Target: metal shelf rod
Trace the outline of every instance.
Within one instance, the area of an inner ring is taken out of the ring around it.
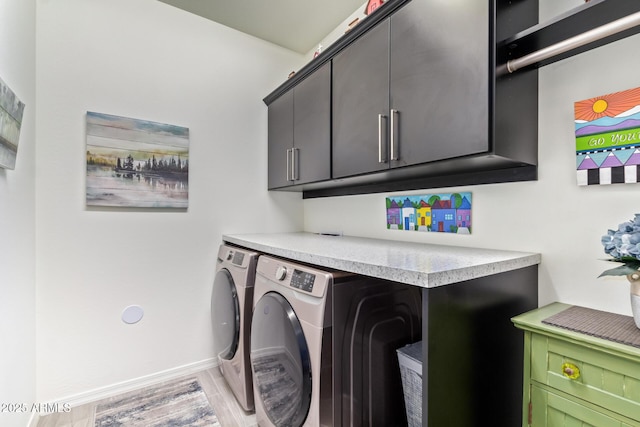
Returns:
[[[506,66],[506,70],[511,73],[525,67],[542,61],[604,38],[621,32],[640,25],[640,11],[588,31],[547,47],[515,59],[507,61]]]

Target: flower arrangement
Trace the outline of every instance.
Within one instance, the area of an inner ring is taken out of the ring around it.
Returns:
[[[640,267],[640,214],[636,214],[633,220],[621,223],[616,231],[609,229],[607,235],[603,236],[601,240],[605,252],[613,258],[606,261],[622,263],[623,265],[602,272],[599,277],[606,276],[619,276],[624,275],[637,274]]]

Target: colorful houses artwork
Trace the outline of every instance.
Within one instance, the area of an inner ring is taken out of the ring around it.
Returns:
[[[622,183],[635,183],[640,182],[640,88],[599,96],[574,103],[576,151],[577,181],[578,185],[600,185]]]
[[[398,230],[471,234],[471,220],[472,200],[470,191],[462,193],[432,194],[414,196],[392,196],[386,198],[387,228]]]

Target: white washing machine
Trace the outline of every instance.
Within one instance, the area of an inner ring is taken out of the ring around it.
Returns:
[[[314,268],[263,255],[259,258],[256,275],[250,350],[251,366],[253,372],[255,407],[258,425],[262,427],[332,426],[332,360],[331,307],[333,282],[336,278],[333,274]]]
[[[250,349],[251,368],[253,374],[256,417],[259,427],[380,426],[406,425],[402,386],[397,358],[396,349],[421,338],[421,288],[342,272],[329,271],[261,254],[256,269]]]
[[[222,244],[219,249],[211,300],[211,308],[214,348],[219,364],[219,368],[239,403],[245,411],[254,411],[253,386],[249,355],[249,346],[254,285],[256,266],[259,254],[251,251]]]

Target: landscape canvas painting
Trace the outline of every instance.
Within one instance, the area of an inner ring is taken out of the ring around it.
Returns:
[[[396,230],[466,234],[471,234],[471,223],[472,199],[470,191],[460,193],[447,193],[429,194],[414,196],[392,196],[386,198],[387,228]]]
[[[0,79],[0,167],[8,169],[15,169],[20,132],[25,105],[18,98],[3,80]]]
[[[86,112],[86,159],[87,165],[86,188],[86,206],[134,207],[139,208],[173,208],[186,209],[188,205],[189,141],[189,128],[93,112]]]
[[[576,162],[577,170],[577,183],[582,186],[640,182],[640,87],[629,90],[603,95],[574,103],[575,115]]]

